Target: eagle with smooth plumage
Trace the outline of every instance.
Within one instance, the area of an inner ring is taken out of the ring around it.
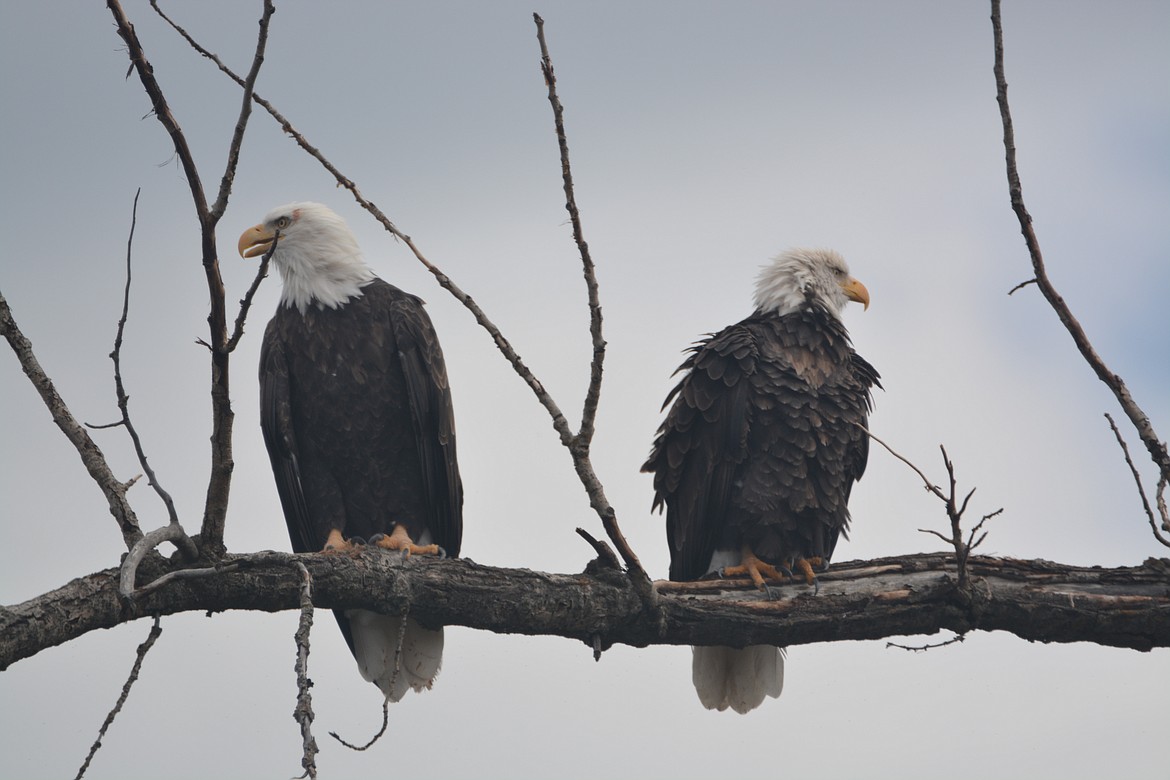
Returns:
[[[814,570],[826,568],[840,535],[847,533],[850,517],[847,505],[853,485],[865,472],[869,443],[864,427],[871,408],[871,387],[880,386],[878,372],[854,351],[840,315],[848,300],[869,304],[867,288],[851,276],[843,257],[830,250],[793,249],[780,255],[760,271],[755,292],[755,310],[749,317],[698,342],[678,370],[684,374],[663,405],[670,407],[642,471],[654,473],[654,511],[665,506],[671,580],[690,581],[711,575],[748,576],[762,589],[766,580],[801,574],[811,586],[815,580]],[[751,711],[768,696],[779,697],[783,684],[784,650],[773,646],[693,647],[693,681],[701,701],[708,709]]]
[[[302,202],[277,208],[239,237],[239,254],[250,259],[272,251],[271,262],[282,278],[282,297],[264,335],[259,369],[261,424],[294,552],[347,552],[363,544],[410,554],[458,556],[462,532],[462,485],[458,469],[451,394],[439,341],[421,300],[379,279],[364,260],[357,241],[341,217],[321,204]],[[335,611],[336,619],[365,679],[375,683],[390,701],[399,701],[408,689],[430,689],[442,663],[443,632],[400,617],[356,609]]]

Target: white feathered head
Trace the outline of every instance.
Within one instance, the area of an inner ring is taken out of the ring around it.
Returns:
[[[824,249],[798,249],[784,251],[762,268],[757,280],[754,302],[757,310],[766,313],[773,313],[783,316],[818,304],[838,319],[847,301],[861,302],[868,309],[869,295],[864,285],[850,275],[848,267],[843,257],[835,251]]]
[[[263,255],[276,245],[271,261],[280,274],[283,282],[282,303],[289,307],[296,306],[303,314],[311,301],[321,308],[335,308],[360,295],[362,287],[376,277],[365,261],[355,237],[341,217],[323,204],[308,202],[298,202],[275,208],[258,224],[245,231],[239,238],[238,248],[242,257],[250,258]]]

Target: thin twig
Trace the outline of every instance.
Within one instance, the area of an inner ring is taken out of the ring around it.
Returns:
[[[897,452],[883,440],[874,434],[866,427],[858,423],[854,423],[866,433],[869,438],[875,441],[885,449],[894,457],[904,463],[916,473],[923,482],[927,490],[941,499],[945,501],[947,497],[938,486],[931,482],[924,472],[908,459]]]
[[[392,675],[386,687],[387,690],[393,690],[401,673],[403,648],[409,612],[409,607],[400,613],[400,621],[396,641]],[[388,724],[389,698],[388,695],[383,702],[383,721],[380,730],[366,743],[360,746],[349,742],[342,738],[335,732],[329,732],[330,736],[342,745],[352,750],[360,752],[368,749],[381,739],[386,732]]]
[[[9,343],[24,371],[42,398],[54,421],[77,451],[86,470],[105,495],[111,513],[118,525],[127,549],[132,549],[143,537],[137,518],[126,496],[127,487],[120,482],[113,473],[102,451],[72,414],[34,354],[32,344],[20,330],[2,293],[0,293],[0,331]]]
[[[1008,295],[1011,296],[1016,292],[1032,284],[1036,284],[1037,280],[1033,278],[1020,283],[1016,285],[1008,291]]]
[[[118,322],[113,351],[109,354],[113,363],[117,404],[122,416],[121,422],[130,436],[137,457],[150,484],[163,502],[168,514],[168,525],[147,534],[134,545],[123,561],[120,576],[120,591],[124,597],[129,598],[134,590],[137,569],[146,554],[166,540],[174,543],[187,560],[193,560],[199,555],[196,546],[181,525],[171,496],[161,485],[148,461],[139,435],[129,415],[129,398],[125,391],[121,370],[121,352],[126,325],[128,321],[130,294],[132,278],[132,253],[139,190],[135,196],[126,254],[126,278],[122,311]]]
[[[208,567],[181,569],[174,570],[160,576],[141,587],[133,590],[129,593],[129,600],[138,600],[163,587],[174,581],[199,579],[211,577],[238,570],[242,565],[238,562],[220,562]]]
[[[259,22],[259,33],[252,64],[243,84],[244,92],[240,111],[229,148],[228,156],[217,199],[210,209],[210,217],[213,224],[217,223],[226,210],[238,164],[240,150],[246,128],[252,109],[252,96],[256,79],[263,64],[271,17],[276,12],[272,0],[264,0],[263,12]],[[157,0],[150,0],[152,6],[157,11]]]
[[[956,634],[955,636],[946,641],[918,646],[909,646],[891,642],[886,643],[886,648],[895,648],[917,653],[918,652],[923,652],[957,643],[962,643],[965,639],[965,634]]]
[[[133,201],[131,225],[127,242],[126,257],[126,279],[124,288],[123,307],[117,326],[113,351],[109,355],[114,365],[114,375],[117,404],[122,416],[120,423],[125,427],[132,441],[138,461],[147,477],[148,482],[162,501],[167,511],[169,524],[179,525],[178,515],[173,501],[170,495],[162,486],[149,463],[140,437],[131,419],[129,412],[129,398],[125,390],[121,369],[121,353],[126,325],[128,320],[132,274],[132,256],[133,242],[136,225],[137,207],[141,189],[139,188]],[[189,558],[195,557],[196,552],[193,544],[181,548]]]
[[[225,352],[233,352],[244,334],[244,325],[254,297],[261,283],[267,276],[271,259],[276,249],[280,236],[280,232],[277,228],[269,248],[262,257],[256,276],[240,302],[240,309],[234,324],[233,332],[225,346]]]
[[[101,747],[103,738],[127,700],[131,688],[138,678],[144,658],[161,634],[160,618],[156,616],[152,627],[146,640],[138,646],[136,658],[127,680],[115,705],[105,718],[98,735],[75,778],[79,780],[83,777],[97,751]]]
[[[1146,495],[1139,472],[1132,460],[1126,443],[1110,414],[1105,413],[1105,417],[1108,421],[1117,441],[1123,452],[1124,458],[1131,471],[1144,509],[1147,515],[1153,534],[1158,541],[1165,546],[1170,547],[1170,540],[1163,536],[1159,529],[1158,521]],[[1159,508],[1162,520],[1162,527],[1170,531],[1170,517],[1167,513],[1165,501],[1161,497],[1166,482],[1161,482],[1159,486]]]
[[[382,706],[383,713],[383,720],[380,730],[366,743],[360,746],[349,742],[340,737],[336,732],[329,732],[330,736],[349,749],[360,752],[368,749],[380,739],[386,732],[388,724],[389,698],[384,698]]]
[[[297,703],[293,715],[300,726],[303,746],[303,753],[301,761],[304,773],[301,777],[316,778],[317,774],[315,759],[318,749],[311,730],[311,724],[315,717],[312,706],[310,689],[313,683],[308,677],[307,667],[310,648],[309,642],[314,613],[312,598],[312,578],[307,568],[302,562],[296,560],[295,564],[302,576],[302,586],[300,592],[300,617],[295,637],[297,652],[295,667],[298,687]]]
[[[922,471],[909,460],[894,450],[884,441],[870,432],[864,425],[853,423],[896,458],[911,468],[922,480],[928,491],[944,502],[950,527],[950,537],[934,529],[917,529],[923,533],[933,535],[951,545],[955,552],[959,590],[967,590],[969,584],[968,561],[972,550],[984,541],[986,533],[981,534],[976,540],[976,535],[988,520],[1002,513],[1002,508],[984,516],[971,532],[965,543],[960,522],[976,489],[971,489],[959,503],[957,499],[957,481],[953,462],[949,458],[944,446],[939,446],[948,476],[948,491],[946,492],[930,481]]]
[[[1017,165],[1013,123],[1008,102],[1004,60],[1003,35],[1000,0],[991,0],[995,63],[994,68],[1002,126],[1009,195],[1031,258],[1036,284],[1072,338],[1083,357],[1101,381],[1107,385],[1114,394],[1123,410],[1134,426],[1163,479],[1170,480],[1170,450],[1158,437],[1148,417],[1133,399],[1121,377],[1111,371],[1097,353],[1083,329],[1049,279],[1031,217],[1023,201],[1022,187]]]
[[[556,80],[544,33],[544,19],[535,12],[533,16],[537,29],[537,35],[541,53],[541,67],[548,90],[548,98],[554,113],[554,121],[560,156],[564,191],[566,199],[565,206],[570,216],[574,238],[580,254],[586,283],[590,316],[590,330],[593,352],[589,383],[585,397],[580,428],[575,442],[587,450],[594,436],[596,415],[599,403],[606,346],[602,329],[603,321],[595,268],[584,234],[576,201],[563,114],[563,107],[556,90]]]
[[[579,527],[574,530],[580,536],[592,547],[597,554],[599,559],[606,567],[619,570],[621,567],[620,562],[612,549],[603,541],[599,540],[594,537],[584,529]]]

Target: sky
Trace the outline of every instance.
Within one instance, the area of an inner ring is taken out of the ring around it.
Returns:
[[[566,117],[578,203],[599,278],[609,348],[593,460],[625,535],[653,577],[667,576],[664,520],[650,513],[651,477],[639,473],[683,350],[697,338],[748,315],[757,268],[788,246],[831,246],[871,291],[871,307],[845,313],[856,348],[883,373],[872,430],[940,482],[945,444],[977,517],[1003,507],[980,552],[1082,565],[1127,566],[1167,552],[1155,542],[1103,412],[1114,413],[1137,456],[1144,450],[1033,286],[1007,295],[1031,270],[1007,196],[988,3],[740,2],[397,2],[278,2],[258,88],[494,320],[573,422],[579,418],[590,358],[584,286],[561,191],[560,165],[531,12],[543,15]],[[1003,633],[972,633],[963,644],[913,655],[878,641],[792,647],[783,695],[746,716],[704,711],[691,688],[689,649],[613,647],[596,664],[582,643],[448,628],[444,668],[433,690],[392,707],[389,736],[365,754],[344,750],[326,732],[362,742],[380,726],[381,694],[361,679],[331,619],[319,612],[310,660],[321,778],[699,776],[728,771],[912,778],[983,775],[991,765],[1025,776],[1164,778],[1170,653],[1031,643]],[[97,424],[117,418],[111,364],[134,191],[141,188],[133,250],[133,292],[123,360],[132,413],[152,464],[189,531],[199,527],[210,456],[206,308],[196,220],[183,175],[102,4],[5,3],[0,11],[0,290],[76,417]],[[1053,281],[1164,438],[1170,428],[1170,333],[1163,304],[1170,289],[1170,6],[1162,2],[1005,2],[1008,77],[1023,188]],[[319,200],[345,216],[380,276],[425,298],[444,345],[454,396],[466,500],[463,554],[483,564],[577,573],[593,555],[572,529],[603,533],[546,414],[466,311],[263,113],[254,113],[218,242],[231,316],[255,270],[235,253],[236,237],[278,204]],[[86,778],[293,777],[301,772],[293,670],[295,613],[169,616],[131,695]],[[15,604],[118,562],[123,544],[104,502],[12,356],[0,358],[0,604]],[[141,620],[45,651],[0,673],[0,776],[26,778],[73,776],[118,694],[150,623]],[[263,285],[232,368],[236,466],[225,541],[232,552],[290,548],[256,417],[258,336],[280,293],[275,276]],[[210,190],[220,181],[240,91],[159,21],[144,1],[125,4]],[[937,551],[946,517],[909,469],[876,447],[852,499],[853,529],[837,560]],[[260,2],[164,3],[193,35],[242,73],[250,65]],[[121,479],[140,471],[123,431],[93,433]],[[163,506],[142,483],[130,493],[144,528],[165,524]]]

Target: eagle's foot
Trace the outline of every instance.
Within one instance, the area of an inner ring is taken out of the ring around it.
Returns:
[[[799,557],[794,563],[794,567],[803,577],[807,585],[814,586],[814,595],[819,593],[819,582],[814,571],[814,567],[824,569],[826,562],[821,556],[814,556],[810,558]]]
[[[446,554],[444,550],[436,544],[424,545],[417,545],[410,537],[404,526],[400,524],[395,526],[393,532],[388,536],[381,533],[370,538],[370,544],[384,549],[401,551],[405,560],[413,554],[430,555],[445,558]]]
[[[775,580],[784,579],[785,575],[774,566],[758,558],[750,548],[745,545],[742,552],[741,564],[725,567],[719,572],[722,577],[730,577],[748,575],[759,590],[764,590],[771,599],[772,594],[765,582],[765,578]]]
[[[331,529],[329,535],[321,552],[328,554],[332,554],[357,553],[366,543],[361,537],[352,537],[346,540],[338,529]]]

